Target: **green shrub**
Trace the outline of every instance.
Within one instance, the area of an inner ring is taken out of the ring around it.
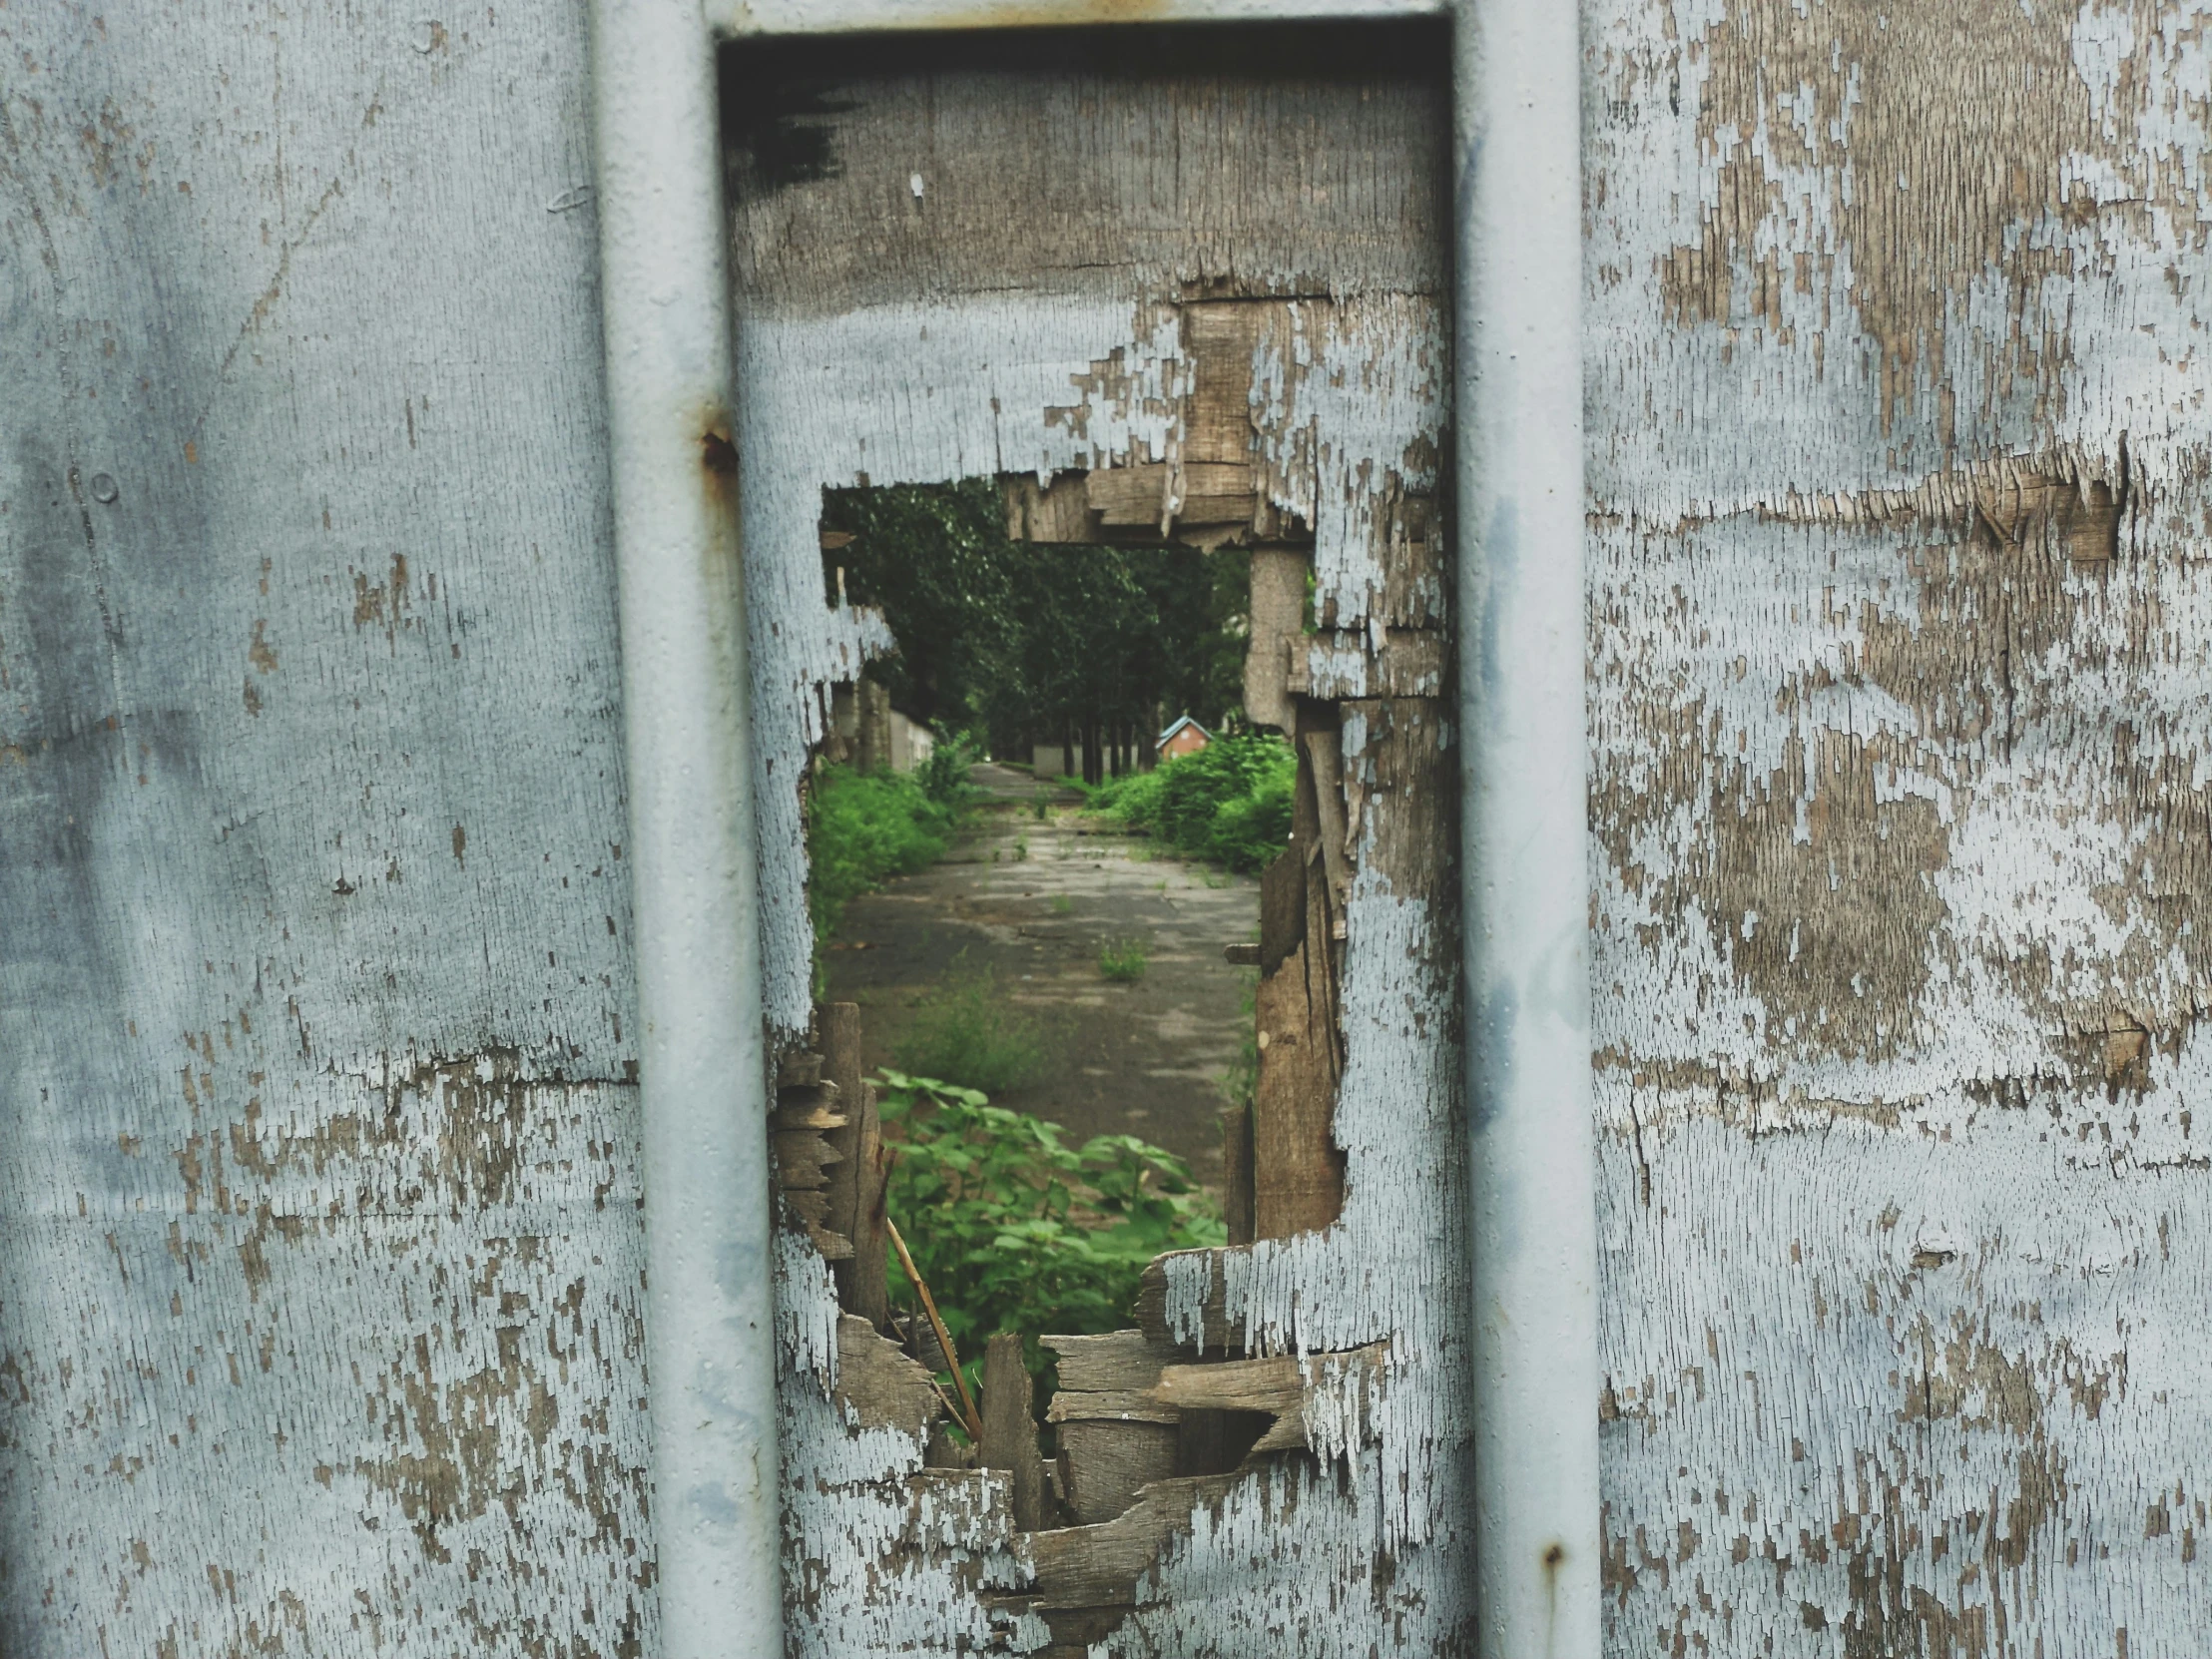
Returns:
[[[862,775],[843,765],[821,769],[814,780],[808,814],[809,901],[818,947],[836,927],[849,900],[892,875],[919,870],[940,857],[951,839],[959,812],[955,803],[933,797],[916,777],[883,772]]]
[[[956,808],[966,805],[976,792],[968,781],[968,771],[981,757],[980,747],[967,732],[937,732],[930,754],[914,772],[913,777],[925,795],[934,802]]]
[[[1252,733],[1221,736],[1195,754],[1168,761],[1151,772],[1119,780],[1092,793],[1092,807],[1135,829],[1144,830],[1179,849],[1247,872],[1262,867],[1283,849],[1290,835],[1297,761],[1289,744],[1276,736]]]
[[[1035,1020],[1015,1010],[1004,999],[993,975],[987,972],[955,980],[943,990],[925,999],[893,1045],[893,1059],[903,1071],[934,1077],[957,1077],[992,1094],[1017,1087],[1034,1076],[1042,1063],[1042,1045]]]
[[[885,1199],[966,1368],[980,1359],[983,1339],[1000,1332],[1020,1332],[1032,1372],[1047,1364],[1034,1339],[1043,1334],[1092,1334],[1125,1328],[1147,1263],[1161,1252],[1226,1244],[1226,1230],[1214,1205],[1174,1155],[1129,1136],[1102,1136],[1071,1150],[1057,1124],[991,1105],[983,1092],[887,1070],[879,1078],[886,1143],[893,1157]],[[890,1285],[903,1292],[905,1279],[894,1258],[888,1267]]]
[[[1099,972],[1108,980],[1120,982],[1134,982],[1142,977],[1148,964],[1148,956],[1142,941],[1134,939],[1108,940],[1101,945],[1098,957]]]

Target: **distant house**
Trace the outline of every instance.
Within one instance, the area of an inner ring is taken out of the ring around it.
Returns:
[[[1155,746],[1158,759],[1163,762],[1199,752],[1211,743],[1211,734],[1188,715],[1178,719],[1161,734]]]

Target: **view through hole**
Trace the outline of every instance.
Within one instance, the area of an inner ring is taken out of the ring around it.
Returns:
[[[1257,1069],[1259,873],[1290,841],[1297,766],[1287,739],[1248,720],[1242,691],[1250,636],[1251,553],[1148,541],[1038,546],[1009,534],[1007,499],[993,480],[827,492],[821,539],[829,602],[876,609],[897,647],[831,693],[830,720],[809,778],[810,892],[823,1003],[854,1011],[861,1069],[872,1083],[887,1165],[883,1206],[907,1251],[886,1264],[889,1322],[909,1353],[935,1371],[949,1408],[931,1455],[955,1465],[974,1455],[960,1420],[981,1396],[990,1337],[1016,1335],[1047,1418],[1057,1336],[1100,1336],[1130,1328],[1144,1268],[1160,1252],[1230,1243],[1234,1149],[1246,1139]],[[1212,1473],[1234,1465],[1272,1420],[1258,1413],[1210,1413],[1203,1445],[1177,1419],[1159,1424],[1161,1472]],[[1083,1459],[1057,1457],[1088,1431],[1066,1420],[1051,1426],[1044,1520],[1097,1520],[1127,1499],[1126,1478],[1085,1490]],[[966,1374],[954,1382],[939,1330]]]

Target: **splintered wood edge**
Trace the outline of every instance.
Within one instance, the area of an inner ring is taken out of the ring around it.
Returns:
[[[929,1371],[903,1353],[897,1345],[878,1335],[865,1319],[845,1313],[837,1319],[838,1379],[832,1396],[862,1428],[895,1427],[920,1439],[941,1410]]]
[[[1134,1606],[1138,1582],[1153,1570],[1166,1543],[1187,1530],[1200,1504],[1218,1504],[1243,1476],[1231,1474],[1168,1478],[1142,1487],[1130,1509],[1106,1522],[1029,1534],[1027,1540],[1035,1578],[1035,1593],[1029,1604],[1039,1609]]]

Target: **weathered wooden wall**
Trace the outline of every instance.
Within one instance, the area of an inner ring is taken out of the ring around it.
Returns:
[[[0,11],[0,1651],[16,1656],[408,1653],[650,1654],[657,1647],[643,1401],[632,976],[582,5],[415,10],[331,4],[97,7],[53,0]]]
[[[839,1324],[829,1269],[799,1232],[783,1234],[788,1597],[795,1652],[827,1656],[991,1645],[1014,1651],[1239,1654],[1453,1653],[1465,1641],[1463,1140],[1455,1078],[1456,891],[1437,869],[1449,833],[1450,762],[1434,714],[1442,683],[1371,684],[1364,641],[1440,662],[1447,606],[1434,508],[1449,371],[1444,260],[1448,115],[1437,32],[1293,33],[1256,52],[1250,35],[1133,33],[1041,48],[957,43],[891,52],[737,48],[730,71],[741,452],[753,629],[771,1017],[795,1037],[807,1020],[812,941],[804,906],[799,780],[825,720],[824,690],[885,641],[871,616],[826,604],[818,537],[824,487],[1027,474],[1034,484],[1127,481],[1156,520],[1208,465],[1238,471],[1236,497],[1306,525],[1325,636],[1314,654],[1344,710],[1343,777],[1331,777],[1333,909],[1308,936],[1315,961],[1341,960],[1343,1214],[1326,1230],[1168,1260],[1147,1323],[1191,1360],[1227,1344],[1295,1377],[1296,1357],[1387,1345],[1377,1367],[1324,1361],[1282,1443],[1303,1448],[1237,1474],[1168,1481],[1110,1525],[1017,1532],[1002,1476],[926,1467],[920,1426],[871,1420],[842,1372],[873,1338]],[[1241,1386],[1242,1372],[1177,1384]],[[1302,1036],[1338,1042],[1328,1018]]]
[[[8,1653],[653,1652],[622,815],[581,8],[108,7],[49,0],[0,18],[0,1649]],[[2207,778],[2206,25],[2190,5],[1919,4],[1586,4],[1593,753],[1611,1653],[2190,1655],[2202,1650],[2212,1213],[2193,1115],[2205,1081]],[[811,377],[817,407],[880,409],[931,372],[888,292],[928,263],[886,235],[787,323],[749,335],[750,373]],[[1101,231],[1064,203],[1061,277],[1020,305],[958,306],[1029,412],[1074,406],[1061,360],[1152,337],[1087,276]],[[1214,175],[1157,150],[1118,172],[1144,207],[1199,201],[1226,268],[1295,271],[1296,238],[1219,217]],[[804,475],[948,476],[1003,466],[988,403],[949,405],[910,454],[804,456]],[[1171,1650],[1218,1644],[1228,1558],[1284,1539],[1240,1512],[1185,1557],[1157,1633]],[[1369,1604],[1311,1605],[1312,1555],[1256,1574],[1238,1617],[1336,1642]],[[1403,1145],[1399,1102],[1443,1118],[1442,1078],[1382,1075],[1347,1134]],[[950,1642],[944,1598],[901,1623],[857,1595],[827,1645]],[[1331,130],[1301,177],[1402,213]],[[1351,287],[1425,285],[1388,240],[1340,251]],[[889,1425],[803,1472],[864,1481],[907,1450]],[[905,1516],[862,1506],[881,1529],[806,1535],[824,1560],[888,1549]],[[911,1509],[949,1547],[964,1523],[953,1486],[916,1476]],[[1082,441],[1114,451],[1163,432],[1140,394]],[[1327,1345],[1365,1340],[1357,1278],[1329,1284]],[[1372,1537],[1406,1471],[1382,1466],[1349,1501]],[[883,188],[943,204],[943,174],[899,156]],[[812,529],[813,502],[750,493],[747,512]],[[832,1445],[831,1402],[797,1391],[802,1429]],[[1061,464],[1076,438],[1049,427],[1020,464]],[[951,1596],[1013,1566],[989,1543]],[[794,1352],[832,1353],[835,1332],[798,1322]]]
[[[2212,1363],[2201,1316],[2212,1281],[2212,1192],[2194,1115],[2206,1091],[2212,709],[2205,173],[2212,77],[2204,11],[2179,4],[1605,3],[1584,8],[1594,860],[1609,1652],[1675,1654],[2177,1655],[2204,1651],[2212,1591],[2197,1556],[2212,1465]]]

